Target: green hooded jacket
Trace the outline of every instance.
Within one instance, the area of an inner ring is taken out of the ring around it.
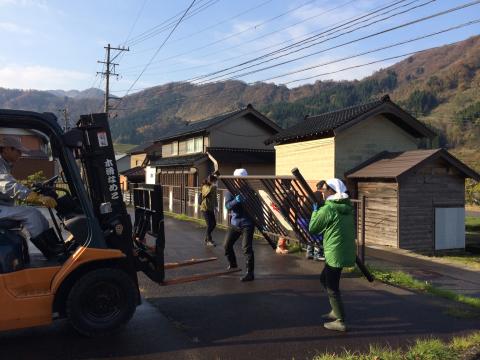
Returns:
[[[323,234],[323,242],[325,258],[326,263],[332,267],[349,267],[355,264],[356,251],[355,238],[355,230],[354,209],[352,204],[348,198],[347,199],[331,200],[327,200],[324,205],[317,210],[313,212],[309,225],[309,231],[313,234]]]
[[[200,210],[203,211],[214,211],[217,206],[217,189],[216,185],[203,185],[201,189],[201,193],[202,199],[200,206]]]

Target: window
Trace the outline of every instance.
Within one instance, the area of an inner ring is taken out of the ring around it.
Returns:
[[[203,137],[196,137],[194,140],[194,152],[202,152],[203,150]]]
[[[187,140],[187,153],[189,154],[194,152],[195,150],[195,145],[194,147],[195,141],[194,143],[194,138],[192,138]]]
[[[166,157],[170,156],[174,156],[178,155],[178,143],[177,141],[173,141],[175,142],[164,144],[166,145],[162,145],[162,156]]]
[[[178,142],[176,141],[171,143],[171,155],[178,155]]]

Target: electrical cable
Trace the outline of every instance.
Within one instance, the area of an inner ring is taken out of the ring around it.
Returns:
[[[133,46],[150,38],[157,35],[162,32],[166,31],[172,27],[178,20],[178,19],[184,11],[184,9],[173,16],[163,21],[159,24],[147,30],[142,33],[135,36],[131,39],[129,41],[126,45]],[[189,18],[192,14],[195,15],[218,2],[220,0],[208,0],[204,3],[202,3],[206,0],[199,0],[196,6],[198,5],[198,8],[193,11],[187,18]]]
[[[187,14],[191,7],[195,4],[196,0],[193,0],[190,5],[185,11],[183,15],[178,21],[177,23],[173,28],[168,35],[164,40],[152,57],[149,63],[146,64],[144,68],[133,83],[132,84],[129,89],[124,96],[124,97],[122,97],[117,105],[114,109],[118,108],[119,104],[122,102],[123,98],[128,95],[129,92],[138,81],[150,64],[154,59],[159,52],[163,47],[168,40],[179,25]]]
[[[477,0],[472,2],[459,6],[424,17],[399,25],[393,27],[346,42],[329,48],[318,51],[299,57],[292,59],[276,64],[265,67],[225,79],[222,79],[223,81],[228,80],[232,80],[259,72],[271,69],[272,68],[280,66],[300,60],[334,49],[376,36],[390,32],[396,30],[421,22],[456,11],[472,6],[479,4],[480,0]],[[212,78],[201,82],[196,84],[201,84],[206,81],[210,81],[216,78]],[[271,61],[275,59],[271,59],[265,62]],[[296,50],[293,52],[297,52],[300,50]],[[255,65],[256,66],[262,64],[262,63]],[[309,45],[309,47],[313,45]],[[238,72],[238,70],[234,72]],[[225,76],[226,74],[222,75]]]
[[[262,39],[269,36],[277,34],[281,31],[291,28],[315,18],[326,14],[332,11],[337,10],[343,7],[356,1],[357,0],[350,0],[340,5],[309,17],[300,21],[283,28],[279,29],[257,37],[253,39],[248,40],[249,43]],[[217,61],[209,64],[175,70],[176,72],[180,71],[189,70],[195,68],[209,66],[213,64],[221,63],[236,59],[243,56],[251,55],[251,51],[250,51],[239,56],[235,56]],[[202,57],[207,57],[211,55],[215,55],[244,45],[243,43],[226,48],[221,49],[214,52],[203,55]],[[288,42],[294,41],[297,39],[304,38],[303,37],[298,37],[291,40],[282,41],[278,43],[259,49],[259,51],[269,49]],[[157,64],[171,59],[179,57],[180,56],[175,55],[169,58],[160,59],[153,63]],[[355,17],[348,18],[329,26],[323,27],[319,29],[324,29]],[[135,66],[132,66],[126,69],[132,69],[140,67],[144,65],[139,65]],[[317,30],[307,33],[308,35],[317,31]],[[137,55],[140,51],[136,51]]]

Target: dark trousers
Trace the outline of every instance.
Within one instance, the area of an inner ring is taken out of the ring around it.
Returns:
[[[234,250],[234,245],[240,236],[242,236],[242,246],[245,258],[246,264],[247,272],[252,273],[254,272],[254,263],[253,240],[254,226],[240,228],[232,225],[229,228],[225,238],[224,244],[225,254],[230,265],[237,265],[236,257]]]
[[[211,235],[216,226],[216,220],[215,216],[214,211],[208,211],[208,210],[202,212],[207,226],[206,230],[205,241],[211,241],[212,239],[212,235]]]
[[[330,303],[333,310],[337,318],[343,321],[345,320],[345,314],[339,286],[341,276],[342,268],[332,267],[325,263],[325,266],[321,274],[320,278],[321,284],[326,288]]]

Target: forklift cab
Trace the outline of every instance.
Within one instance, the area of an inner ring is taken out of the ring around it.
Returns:
[[[56,257],[28,253],[25,237],[18,231],[18,222],[0,220],[0,330],[5,330],[49,324],[54,317],[67,317],[79,332],[86,335],[104,334],[116,329],[129,320],[140,300],[132,240],[132,225],[121,195],[118,176],[106,115],[82,117],[74,129],[64,134],[53,114],[11,110],[0,110],[0,128],[34,130],[49,139],[52,155],[62,168],[62,179],[68,185],[68,189],[57,189],[55,185],[58,175],[37,186],[34,190],[57,199],[58,206],[50,214],[56,232],[65,244],[65,251]]]

